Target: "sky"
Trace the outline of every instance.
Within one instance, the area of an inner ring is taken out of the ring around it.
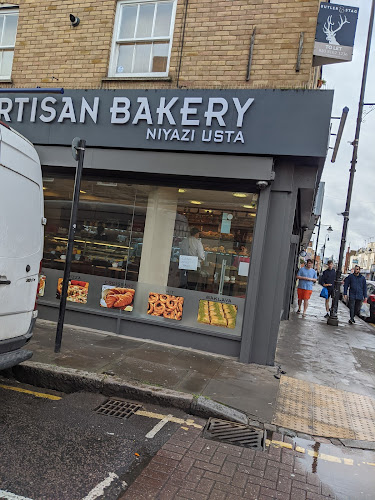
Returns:
[[[323,78],[326,82],[324,88],[334,90],[334,98],[332,116],[341,116],[342,110],[346,105],[350,108],[336,161],[331,164],[332,150],[329,151],[321,180],[325,182],[325,192],[321,223],[331,225],[333,230],[329,235],[329,240],[326,245],[325,257],[333,256],[337,259],[339,253],[343,221],[343,217],[337,214],[344,212],[349,179],[349,172],[353,149],[350,143],[354,140],[364,60],[371,6],[371,0],[340,0],[331,3],[359,7],[359,14],[352,62],[347,62],[323,66]],[[370,240],[375,242],[375,109],[364,117],[361,128],[358,151],[358,158],[352,197],[346,247],[350,246],[354,251],[363,246]],[[365,97],[365,103],[375,103],[375,25],[374,25]],[[324,243],[327,226],[322,226],[319,239],[318,252]],[[337,131],[339,120],[332,120],[332,133]],[[330,145],[334,146],[335,136],[332,136]],[[364,106],[364,114],[372,108]]]

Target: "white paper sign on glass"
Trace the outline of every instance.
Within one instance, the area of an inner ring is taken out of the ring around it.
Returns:
[[[243,276],[248,276],[249,272],[249,263],[247,262],[240,262],[239,265],[238,271],[238,275]]]
[[[198,257],[196,256],[180,255],[179,260],[179,269],[188,270],[197,270],[198,266]]]

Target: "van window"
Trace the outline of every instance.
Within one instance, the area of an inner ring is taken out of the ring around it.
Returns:
[[[41,243],[41,221],[42,213],[40,188],[36,183],[12,170],[0,165],[0,177],[1,181],[0,194],[0,257],[13,258],[27,257],[34,254],[39,251]]]

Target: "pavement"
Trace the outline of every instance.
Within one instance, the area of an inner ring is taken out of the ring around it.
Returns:
[[[267,442],[266,450],[255,450],[213,441],[205,438],[198,429],[186,429],[180,428],[174,434],[162,447],[148,465],[120,498],[120,500],[144,500],[148,499],[167,500],[228,500],[237,499],[260,500],[373,500],[375,483],[374,466],[374,453],[355,450],[343,450],[331,444],[291,438],[274,433],[272,441]]]
[[[252,425],[264,425],[270,430],[320,436],[343,440],[348,445],[370,448],[375,440],[375,328],[358,319],[355,325],[348,325],[349,311],[343,304],[339,305],[339,327],[328,326],[324,317],[324,301],[319,296],[320,287],[316,286],[305,319],[291,311],[290,320],[281,322],[275,367],[241,364],[235,359],[149,341],[145,341],[80,327],[65,326],[61,354],[53,353],[56,324],[38,319],[32,340],[27,348],[34,352],[33,358],[22,365],[28,374],[33,367],[35,372],[44,368],[46,373],[62,371],[66,380],[75,373],[89,372],[101,382],[92,389],[99,391],[105,382],[115,381],[122,386],[130,386],[134,395],[137,385],[144,391],[148,388],[155,395],[168,390],[187,399],[203,401],[216,401],[240,411],[248,416]],[[48,376],[31,383],[48,387]],[[65,387],[54,387],[50,385],[50,389],[65,390]]]

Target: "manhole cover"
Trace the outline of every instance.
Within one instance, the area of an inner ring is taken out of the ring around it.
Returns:
[[[204,437],[244,447],[255,449],[262,449],[262,442],[264,434],[263,430],[255,429],[246,425],[223,420],[215,418],[210,418],[208,421],[204,430]]]
[[[109,399],[97,407],[94,411],[99,414],[111,416],[119,418],[128,418],[137,412],[137,411],[143,407],[141,405],[121,400],[113,399]]]

